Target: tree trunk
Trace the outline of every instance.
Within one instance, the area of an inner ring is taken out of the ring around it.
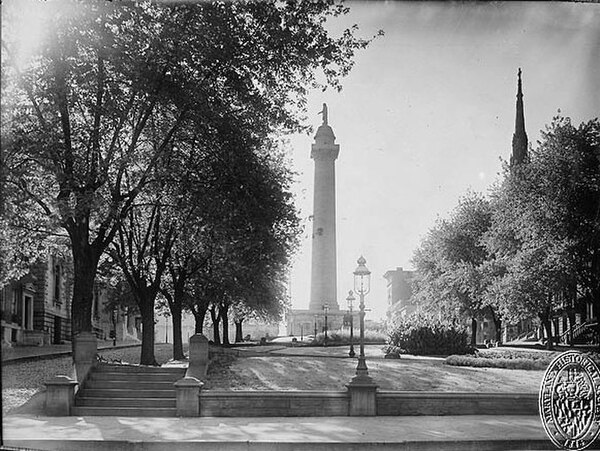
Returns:
[[[93,332],[92,319],[93,291],[93,286],[97,270],[99,258],[96,251],[88,242],[88,234],[87,229],[81,227],[78,229],[68,231],[71,239],[73,262],[73,295],[71,307],[72,329],[72,337],[81,332]]]
[[[142,346],[141,351],[140,364],[147,365],[158,366],[154,353],[155,335],[154,301],[155,296],[150,298],[146,292],[147,297],[142,299],[138,299],[138,304],[142,318]]]
[[[243,319],[239,319],[238,321],[235,321],[235,343],[239,343],[244,341],[243,336],[242,323],[243,325]]]
[[[220,314],[217,314],[215,305],[214,307],[213,305],[210,310],[211,318],[213,325],[213,340],[214,344],[220,345],[221,343],[219,328],[220,316]]]
[[[597,286],[595,289],[591,290],[592,296],[592,307],[593,311],[592,314],[596,321],[594,327],[595,331],[596,339],[600,339],[600,286]],[[589,321],[593,318],[588,318]]]
[[[171,309],[173,329],[173,360],[183,360],[185,357],[183,350],[182,331],[182,310],[181,305],[177,305],[175,301]]]
[[[491,306],[489,309],[490,309],[495,328],[495,339],[498,345],[500,345],[502,341],[502,322],[501,318],[497,315],[495,311]]]
[[[203,327],[206,311],[199,312],[194,308],[193,307],[192,311],[195,321],[195,334],[203,334]]]
[[[569,308],[568,313],[567,311],[568,321],[568,330],[567,339],[568,343],[570,346],[574,346],[573,327],[574,329],[575,323],[575,308]]]
[[[501,318],[498,317],[495,323],[496,325],[496,341],[498,346],[502,344],[502,322]]]
[[[184,293],[183,284],[179,279],[175,284],[174,291],[173,302],[169,304],[172,318],[173,328],[173,360],[181,360],[185,358],[183,351],[182,330],[182,310]]]
[[[477,321],[475,317],[472,317],[471,322],[471,346],[474,347],[476,346],[477,323]]]
[[[228,325],[228,305],[222,305],[220,309],[220,315],[222,320],[223,334],[223,345],[228,346],[230,346]]]
[[[550,350],[554,350],[554,339],[550,320],[548,311],[543,313],[539,315],[539,316],[547,335],[546,349]]]
[[[206,316],[208,310],[209,302],[205,302],[197,300],[191,305],[191,309],[195,319],[195,334],[203,334],[203,329],[204,323]]]

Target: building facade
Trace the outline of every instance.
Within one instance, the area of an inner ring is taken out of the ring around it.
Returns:
[[[390,325],[405,318],[417,310],[417,306],[411,302],[412,293],[411,280],[415,271],[404,270],[402,267],[397,267],[396,269],[387,271],[383,276],[386,280],[387,298],[387,320]]]
[[[72,278],[70,274],[70,265],[65,259],[57,256],[51,256],[33,265],[28,274],[0,289],[0,303],[2,311],[2,342],[3,346],[16,344],[41,346],[45,344],[59,344],[71,339],[70,302],[72,294]]]

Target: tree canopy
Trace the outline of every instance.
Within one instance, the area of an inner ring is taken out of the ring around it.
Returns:
[[[8,8],[3,26],[2,61],[4,111],[10,112],[3,122],[6,171],[1,180],[23,199],[9,215],[13,223],[27,224],[23,217],[35,214],[50,232],[61,226],[69,235],[74,265],[73,332],[91,331],[92,288],[100,257],[114,239],[141,194],[152,189],[155,170],[179,143],[196,139],[195,148],[212,149],[218,154],[234,136],[243,143],[235,149],[242,151],[268,150],[270,139],[279,133],[306,129],[302,121],[309,89],[330,87],[341,89],[341,79],[352,69],[355,52],[366,47],[371,40],[356,37],[357,26],[344,31],[338,38],[330,35],[325,27],[326,19],[347,13],[348,9],[330,0],[305,2],[225,2],[171,3],[56,0],[28,4],[41,10],[39,26],[45,37],[23,59],[23,18],[29,17],[27,8]],[[267,232],[277,236],[278,230],[266,226],[274,218],[265,218],[264,226],[246,231],[257,235]],[[242,169],[230,166],[226,152],[218,163],[224,172]],[[221,188],[243,192],[244,185],[227,187],[223,178]],[[258,258],[278,250],[253,249]],[[263,191],[252,195],[273,196],[266,184]],[[249,200],[249,207],[261,204],[258,198]]]
[[[568,118],[557,116],[546,128],[536,148],[531,149],[528,161],[522,164],[505,166],[502,180],[491,188],[489,198],[471,194],[462,199],[448,220],[439,220],[415,252],[414,261],[417,273],[415,279],[416,298],[449,314],[458,309],[471,315],[485,308],[513,323],[525,319],[537,318],[544,326],[550,343],[553,337],[550,322],[553,314],[565,311],[573,321],[575,311],[585,314],[582,307],[585,302],[593,303],[596,316],[600,309],[600,125],[597,118],[575,127]]]

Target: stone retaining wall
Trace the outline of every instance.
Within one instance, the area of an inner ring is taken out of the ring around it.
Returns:
[[[447,415],[538,415],[538,394],[485,393],[404,392],[380,391],[377,395],[377,415],[384,416]]]
[[[267,417],[280,416],[284,417],[305,416],[349,416],[349,395],[347,390],[334,392],[318,391],[218,391],[208,390],[200,392],[200,416],[231,417]],[[468,393],[420,392],[378,391],[376,396],[377,416],[436,415],[538,415],[537,394]]]
[[[261,417],[284,416],[348,416],[349,398],[346,391],[331,392],[321,391],[300,391],[296,392],[284,391],[203,391],[200,395],[200,416],[235,417]]]

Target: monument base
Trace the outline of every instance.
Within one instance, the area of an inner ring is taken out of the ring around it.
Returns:
[[[314,335],[324,332],[325,328],[325,312],[322,310],[292,310],[288,312],[286,319],[286,331],[287,335],[300,337],[310,335]],[[341,310],[329,310],[327,313],[327,330],[331,332],[343,329],[349,331],[349,312]],[[358,312],[353,312],[353,317],[355,332],[358,330],[356,328],[359,323]]]

